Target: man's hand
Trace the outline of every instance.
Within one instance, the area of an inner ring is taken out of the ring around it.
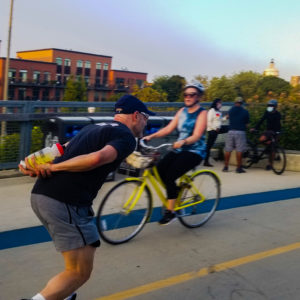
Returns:
[[[178,140],[180,141],[175,141],[177,142],[173,143],[173,148],[176,149],[180,148],[185,144],[185,140]]]
[[[26,169],[20,163],[19,165],[19,169],[23,174],[28,175],[32,177],[36,177],[36,176],[44,178],[51,177],[52,175],[51,168],[51,164],[48,163],[44,164],[40,164],[38,165],[35,160],[33,156],[31,159],[33,166],[33,167],[29,164],[28,159],[29,158],[25,158]]]
[[[151,136],[149,135],[142,138],[142,139],[146,141],[147,142],[151,140]]]

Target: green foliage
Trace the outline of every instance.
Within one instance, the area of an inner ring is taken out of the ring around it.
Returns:
[[[12,133],[14,134],[7,135],[2,138],[0,145],[0,163],[11,162],[18,161],[19,157],[20,133]]]
[[[214,77],[210,82],[210,84],[206,94],[207,94],[207,97],[208,101],[212,101],[216,98],[221,98],[224,102],[228,102],[233,101],[237,97],[237,93],[235,88],[234,83],[231,78],[225,77],[227,76],[223,76],[219,78],[218,77]]]
[[[236,91],[238,96],[240,96],[247,101],[247,100],[255,95],[257,90],[259,81],[262,79],[262,75],[251,71],[246,71],[248,72],[241,72],[232,76],[231,80],[232,80]]]
[[[299,123],[300,117],[300,106],[299,104],[287,103],[281,103],[279,106],[279,111],[281,112],[282,118],[282,134],[280,138],[280,144],[286,149],[296,150],[300,150],[300,121]]]
[[[36,126],[34,126],[31,133],[31,142],[30,153],[36,152],[36,151],[40,150],[43,146],[43,133],[40,127]]]
[[[168,76],[162,76],[155,78],[152,87],[154,89],[161,93],[166,93],[167,95],[167,101],[171,102],[175,102],[179,100],[182,93],[182,90],[186,82],[184,77],[178,75],[174,75],[170,77]]]
[[[124,95],[127,93],[115,93],[111,95],[107,98],[108,103],[109,102],[115,102]]]
[[[194,79],[201,83],[204,87],[206,91],[207,90],[209,86],[209,81],[208,76],[204,75],[198,75],[194,77]]]
[[[164,92],[160,92],[150,87],[148,87],[141,89],[136,89],[133,93],[132,91],[132,95],[144,102],[167,102],[167,94]]]
[[[70,76],[68,80],[67,81],[65,92],[63,97],[63,101],[87,101],[87,89],[86,84],[82,76],[81,76],[79,80],[75,80],[74,76]]]
[[[263,77],[259,80],[258,85],[257,94],[261,97],[267,97],[265,96],[274,97],[278,97],[283,93],[287,95],[288,95],[291,89],[290,83],[281,78],[273,76],[266,76],[264,77]]]

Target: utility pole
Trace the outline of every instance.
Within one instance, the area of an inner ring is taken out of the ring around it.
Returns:
[[[8,100],[8,78],[9,68],[10,50],[11,36],[12,26],[12,22],[13,8],[14,0],[11,0],[10,3],[10,15],[9,20],[8,37],[7,54],[5,64],[5,72],[4,85],[3,100]],[[1,138],[3,138],[6,134],[6,123],[7,122],[3,121],[1,123]],[[2,113],[6,113],[6,107],[3,107]]]

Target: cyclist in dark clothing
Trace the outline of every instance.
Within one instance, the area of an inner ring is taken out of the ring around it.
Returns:
[[[270,144],[272,139],[274,138],[277,140],[281,130],[281,115],[277,110],[277,104],[278,106],[277,100],[273,99],[272,99],[268,102],[267,107],[267,109],[255,127],[249,130],[252,131],[259,130],[260,126],[266,121],[266,129],[262,134],[259,139],[260,143]],[[270,165],[272,157],[272,153],[269,159],[269,163],[266,167],[267,170],[271,170],[271,165]]]
[[[266,119],[266,131],[271,131],[275,134],[280,132],[281,130],[281,115],[277,110],[277,100],[273,99],[268,102],[268,104],[267,109],[255,127],[255,130],[259,130],[260,127],[264,122]],[[260,139],[261,143],[267,139],[263,138],[262,140]],[[261,137],[261,138],[265,135],[265,131]]]

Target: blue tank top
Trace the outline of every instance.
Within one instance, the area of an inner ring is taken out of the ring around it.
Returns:
[[[180,140],[181,140],[185,139],[192,135],[193,133],[197,118],[199,114],[205,109],[201,107],[196,111],[192,113],[189,113],[187,108],[186,106],[180,114],[177,128],[179,132],[178,142]],[[205,158],[206,154],[205,133],[204,133],[200,139],[196,142],[192,144],[186,145],[178,149],[174,150],[178,152],[185,151],[189,151],[195,153],[199,155],[203,158]]]

